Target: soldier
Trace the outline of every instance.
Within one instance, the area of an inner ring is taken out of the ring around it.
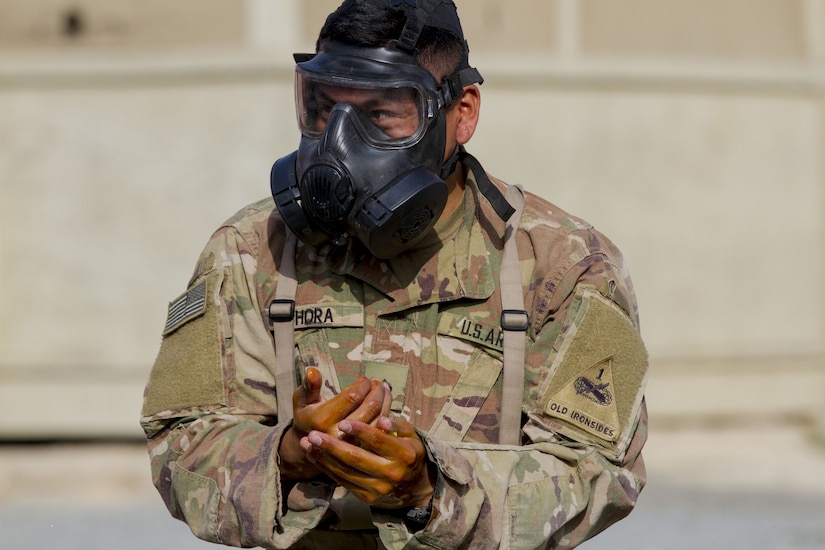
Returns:
[[[455,6],[451,0],[347,0],[325,21],[314,54],[296,54],[296,108],[302,137],[297,150],[277,161],[271,171],[271,196],[241,210],[215,232],[202,253],[186,292],[171,304],[161,347],[146,388],[141,422],[148,439],[154,483],[173,516],[186,522],[199,538],[228,545],[273,548],[572,548],[630,513],[646,480],[641,451],[648,430],[643,395],[648,361],[639,333],[635,296],[619,250],[590,225],[538,197],[489,176],[465,148],[479,121],[481,74],[471,66]]]

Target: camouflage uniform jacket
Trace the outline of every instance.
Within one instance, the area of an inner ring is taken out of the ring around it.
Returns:
[[[639,335],[635,298],[619,250],[591,226],[528,192],[517,238],[525,304],[531,316],[527,337],[522,446],[497,446],[502,361],[501,298],[497,288],[505,227],[469,177],[464,208],[437,226],[438,238],[403,256],[384,261],[368,257],[354,244],[345,250],[299,244],[296,255],[297,289],[295,327],[296,374],[313,365],[323,372],[327,397],[364,375],[391,381],[394,412],[414,422],[439,473],[431,519],[425,528],[412,534],[394,514],[372,509],[371,533],[335,531],[341,524],[333,512],[344,490],[325,478],[287,485],[280,478],[277,449],[288,422],[278,422],[273,370],[274,344],[267,312],[277,284],[285,227],[270,198],[246,207],[216,231],[204,249],[186,293],[172,303],[161,347],[146,389],[141,421],[148,438],[154,482],[173,516],[186,522],[198,537],[228,545],[273,548],[340,548],[376,547],[376,533],[386,548],[572,548],[628,514],[646,481],[641,452],[648,431],[643,393],[648,361]]]

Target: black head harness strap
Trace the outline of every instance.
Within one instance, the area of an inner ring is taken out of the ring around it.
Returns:
[[[507,221],[514,214],[515,210],[500,191],[490,179],[480,163],[475,157],[465,151],[462,146],[458,153],[459,160],[472,171],[479,189],[491,205],[496,213],[503,221]]]
[[[466,86],[477,83],[483,83],[483,79],[478,70],[469,66],[469,47],[464,37],[455,5],[452,1],[438,0],[389,0],[390,5],[395,8],[401,7],[404,11],[406,16],[406,22],[400,36],[391,47],[414,56],[417,52],[415,46],[425,26],[443,30],[462,40],[464,45],[464,54],[456,71],[448,77],[444,78],[440,85],[440,107],[451,105]]]
[[[457,14],[451,14],[446,11],[451,9],[454,13],[456,8],[449,3],[442,0],[390,0],[390,5],[395,8],[402,6],[406,16],[406,22],[400,37],[395,41],[395,47],[411,55],[415,54],[415,46],[425,25],[446,30],[459,37],[463,36],[462,29],[455,24],[450,24],[453,20],[457,21]],[[436,15],[436,10],[443,12]]]

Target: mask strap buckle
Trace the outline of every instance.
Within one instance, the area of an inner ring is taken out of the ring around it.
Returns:
[[[484,79],[476,68],[472,67],[468,67],[454,73],[450,76],[443,79],[442,84],[439,89],[439,99],[440,103],[439,108],[451,105],[461,94],[466,86],[473,84],[482,84]]]

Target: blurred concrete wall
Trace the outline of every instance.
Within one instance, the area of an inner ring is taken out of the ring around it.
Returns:
[[[595,224],[623,249],[633,274],[653,366],[647,397],[653,422],[810,419],[825,416],[823,201],[825,0],[457,0],[475,63],[484,76],[482,122],[469,147],[492,173],[542,195]],[[298,144],[293,112],[291,51],[311,51],[320,24],[339,0],[143,0],[0,0],[0,404],[0,439],[141,436],[137,422],[143,385],[157,350],[168,301],[181,294],[209,232],[241,206],[267,194],[270,163]]]

